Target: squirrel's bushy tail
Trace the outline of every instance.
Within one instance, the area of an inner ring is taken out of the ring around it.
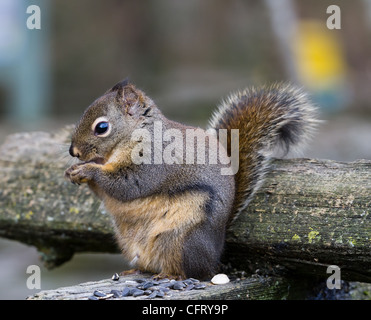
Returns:
[[[318,122],[316,118],[316,108],[309,100],[304,92],[289,85],[274,85],[257,89],[248,89],[231,95],[222,103],[214,114],[209,124],[211,128],[220,129],[239,129],[239,169],[236,175],[236,191],[234,209],[231,217],[233,221],[249,203],[254,195],[261,185],[268,168],[270,156],[279,146],[287,153],[291,147],[300,148],[311,136]],[[228,144],[232,143],[229,138]]]

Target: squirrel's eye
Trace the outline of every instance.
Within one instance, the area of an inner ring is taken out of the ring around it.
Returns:
[[[93,123],[91,127],[92,130],[95,136],[104,137],[108,136],[110,134],[112,127],[107,117],[98,117]]]
[[[106,134],[107,135],[108,135],[109,123],[107,121],[103,121],[98,123],[97,124],[94,129],[94,134],[98,136],[101,136]]]
[[[109,127],[109,124],[110,123],[102,121],[104,122],[100,122],[95,126],[95,130],[94,131],[96,135],[102,135],[108,131]]]

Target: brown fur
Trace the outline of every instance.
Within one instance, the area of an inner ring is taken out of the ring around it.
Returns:
[[[316,120],[316,109],[310,102],[303,92],[288,85],[275,85],[270,87],[247,90],[233,94],[222,104],[212,118],[210,126],[219,129],[239,129],[239,154],[240,163],[239,170],[236,176],[236,193],[233,212],[233,220],[246,207],[264,180],[265,174],[268,168],[270,158],[275,148],[283,147],[286,154],[291,147],[300,149],[313,132],[318,120]],[[227,151],[231,142],[229,138]]]
[[[188,192],[174,197],[159,195],[134,200],[130,202],[123,203],[107,196],[104,197],[104,201],[107,208],[114,218],[116,229],[116,236],[120,247],[124,255],[140,269],[152,272],[185,277],[182,267],[182,249],[184,238],[188,232],[199,224],[206,218],[203,209],[207,198],[207,194],[197,192]]]

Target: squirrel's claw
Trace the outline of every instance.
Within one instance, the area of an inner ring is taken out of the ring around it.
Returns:
[[[76,164],[72,166],[65,171],[65,178],[69,180],[74,184],[81,185],[79,184],[84,183],[88,181],[89,173],[88,169],[86,167],[87,164],[83,163],[84,164]]]

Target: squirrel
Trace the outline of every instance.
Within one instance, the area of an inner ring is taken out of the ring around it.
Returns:
[[[230,131],[238,128],[237,150],[238,156],[237,170],[231,174],[221,174],[221,168],[227,166],[219,161],[207,163],[213,156],[210,146],[216,142],[220,151],[229,158],[234,140],[229,135],[226,143],[219,143],[221,138],[214,134],[207,135],[208,145],[204,163],[184,163],[181,158],[187,155],[182,147],[190,130],[206,133],[203,129],[195,128],[167,119],[161,112],[152,99],[127,79],[118,83],[96,100],[85,110],[72,135],[69,153],[81,161],[65,170],[65,177],[75,184],[85,183],[103,202],[107,210],[112,215],[117,242],[123,254],[135,270],[150,272],[162,277],[205,279],[215,274],[218,269],[224,246],[226,228],[247,206],[261,185],[269,168],[269,161],[274,150],[281,146],[286,153],[292,147],[300,147],[312,134],[317,122],[316,117],[317,109],[302,90],[287,84],[277,84],[257,89],[249,89],[231,94],[214,113],[209,123],[209,129]],[[155,139],[144,144],[144,129],[152,137],[156,132],[156,124],[161,126],[161,132],[180,133],[180,139]],[[155,151],[168,151],[165,147],[174,147],[168,156],[174,156],[175,147],[179,147],[178,157],[172,157],[173,161],[156,161]],[[143,153],[144,146],[148,146],[150,152],[145,161]],[[141,138],[132,139],[136,131],[142,134]],[[200,145],[191,144],[192,153]],[[133,157],[134,149],[138,155],[139,162]]]

